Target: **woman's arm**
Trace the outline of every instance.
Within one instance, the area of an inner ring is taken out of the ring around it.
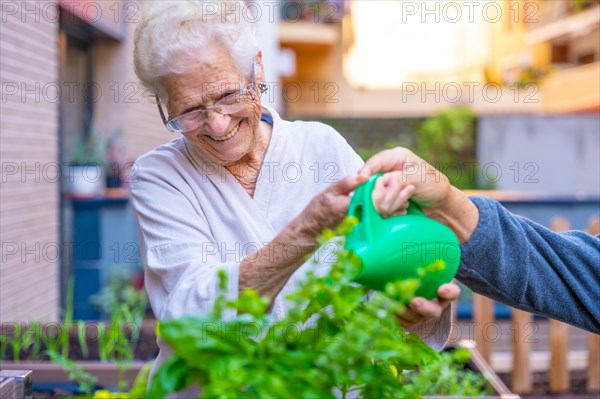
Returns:
[[[239,291],[241,292],[247,287],[251,287],[257,290],[261,295],[275,298],[291,276],[317,248],[317,238],[325,228],[334,228],[341,223],[346,215],[350,199],[349,194],[367,179],[363,175],[352,175],[343,178],[315,196],[302,213],[295,218],[268,244],[257,252],[246,257],[240,264],[239,281]]]
[[[351,192],[367,178],[356,175],[344,177],[315,196],[303,211],[262,248],[244,258],[223,262],[219,252],[222,243],[216,243],[206,216],[196,207],[192,205],[190,198],[195,198],[180,173],[173,168],[170,155],[161,156],[150,159],[144,158],[137,161],[131,185],[132,200],[140,229],[144,250],[149,294],[154,310],[160,318],[168,316],[175,317],[181,314],[209,312],[216,294],[217,280],[217,270],[224,269],[228,277],[228,295],[232,300],[247,287],[255,288],[260,295],[275,298],[293,274],[317,248],[316,240],[323,229],[336,227],[346,215]]]

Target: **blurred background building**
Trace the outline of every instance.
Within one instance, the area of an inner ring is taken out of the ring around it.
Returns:
[[[578,217],[582,221],[598,208],[599,185],[600,45],[600,0],[446,2],[442,1],[320,1],[260,1],[252,3],[262,42],[269,90],[262,100],[290,118],[321,119],[337,127],[357,148],[365,144],[368,152],[395,144],[416,145],[420,142],[414,125],[446,108],[467,107],[477,120],[477,142],[469,142],[466,152],[478,157],[482,165],[496,164],[506,174],[489,188],[542,192],[560,196],[576,194],[592,198]],[[122,0],[63,0],[55,1],[1,1],[0,50],[1,110],[0,114],[2,178],[0,198],[1,220],[0,321],[59,320],[68,279],[76,274],[75,295],[80,301],[103,284],[108,269],[125,264],[134,269],[140,265],[137,235],[126,191],[132,160],[173,137],[162,125],[154,102],[139,86],[132,67],[133,34],[142,2]],[[100,181],[103,189],[85,200],[69,194],[73,165],[81,163],[82,152],[106,165],[97,176],[90,168],[88,179]],[[79,304],[82,317],[98,315],[86,304]],[[115,174],[116,188],[104,181]]]

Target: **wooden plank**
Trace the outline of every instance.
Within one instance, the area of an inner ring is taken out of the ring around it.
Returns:
[[[0,398],[5,399],[19,399],[30,398],[32,394],[32,372],[29,370],[16,370],[13,369],[9,370],[0,370]]]
[[[451,303],[451,327],[450,332],[449,339],[447,344],[451,346],[453,345],[457,345],[461,338],[459,333],[457,313],[458,301],[454,301],[456,302]],[[453,281],[455,284],[456,282],[454,279]]]
[[[589,333],[588,336],[588,374],[587,391],[600,391],[600,335]],[[588,229],[588,233],[594,236],[600,234],[600,217],[595,217],[590,222]]]
[[[587,391],[600,391],[600,335],[592,334],[590,333],[588,336],[588,351],[589,349],[588,360],[589,364],[588,371]]]
[[[516,309],[512,309],[513,333],[513,353],[512,386],[513,391],[519,393],[530,393],[533,388],[533,382],[530,364],[531,342],[526,339],[524,332],[529,325],[533,320],[533,315],[524,311]]]
[[[17,381],[13,378],[8,378],[0,377],[0,398],[5,399],[21,399],[17,397]]]
[[[550,368],[550,393],[557,393],[568,392],[570,384],[570,378],[567,359],[569,348],[569,326],[557,320],[550,320],[551,361]],[[570,223],[566,218],[558,217],[551,222],[551,229],[558,232],[565,231],[570,229]]]
[[[477,349],[485,360],[489,363],[491,362],[491,355],[493,351],[493,341],[490,336],[490,334],[495,334],[496,330],[492,328],[495,320],[494,313],[494,302],[492,299],[473,293],[473,308],[474,330],[474,339],[477,345]]]
[[[563,393],[568,392],[570,384],[570,378],[568,366],[569,334],[569,325],[556,320],[550,320],[551,350],[550,375],[550,393]]]
[[[494,389],[501,399],[520,399],[520,396],[512,393],[499,377],[488,362],[487,363],[481,354],[477,349],[475,342],[468,340],[460,340],[459,346],[470,351],[471,357],[471,362],[473,363],[475,370],[483,376]],[[434,398],[439,399],[444,397],[435,396]],[[455,396],[451,396],[452,398],[458,398]],[[492,399],[497,396],[491,396]]]

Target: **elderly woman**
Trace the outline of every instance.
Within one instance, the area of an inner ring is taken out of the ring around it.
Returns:
[[[160,115],[167,129],[180,136],[137,159],[131,190],[141,233],[146,271],[146,285],[152,307],[158,319],[204,314],[211,310],[217,289],[217,270],[224,270],[228,277],[228,296],[234,298],[247,287],[255,288],[261,295],[272,297],[272,313],[276,319],[286,313],[285,295],[294,289],[307,268],[316,266],[305,258],[316,250],[316,238],[323,229],[337,226],[346,214],[351,192],[369,176],[356,174],[364,163],[336,131],[321,123],[285,121],[272,109],[261,105],[260,93],[266,89],[261,53],[253,25],[243,18],[243,1],[219,1],[220,13],[202,13],[207,9],[201,1],[155,2],[148,2],[136,31],[134,57],[136,73],[147,90],[156,96]],[[440,298],[433,301],[417,300],[409,311],[398,317],[401,321],[421,327],[420,332],[430,345],[440,347],[445,343],[449,330],[448,302],[458,296],[458,287],[452,284],[441,287]],[[378,189],[379,200],[410,194],[399,191],[399,185],[391,183]],[[167,345],[159,339],[160,353],[154,368],[161,364],[169,353]],[[326,272],[325,255],[316,268]]]

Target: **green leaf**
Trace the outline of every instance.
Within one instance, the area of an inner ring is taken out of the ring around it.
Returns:
[[[190,370],[181,356],[174,355],[165,361],[153,377],[147,394],[147,397],[155,399],[160,399],[165,397],[170,393],[179,391],[190,385],[192,381],[188,378],[190,374]]]

